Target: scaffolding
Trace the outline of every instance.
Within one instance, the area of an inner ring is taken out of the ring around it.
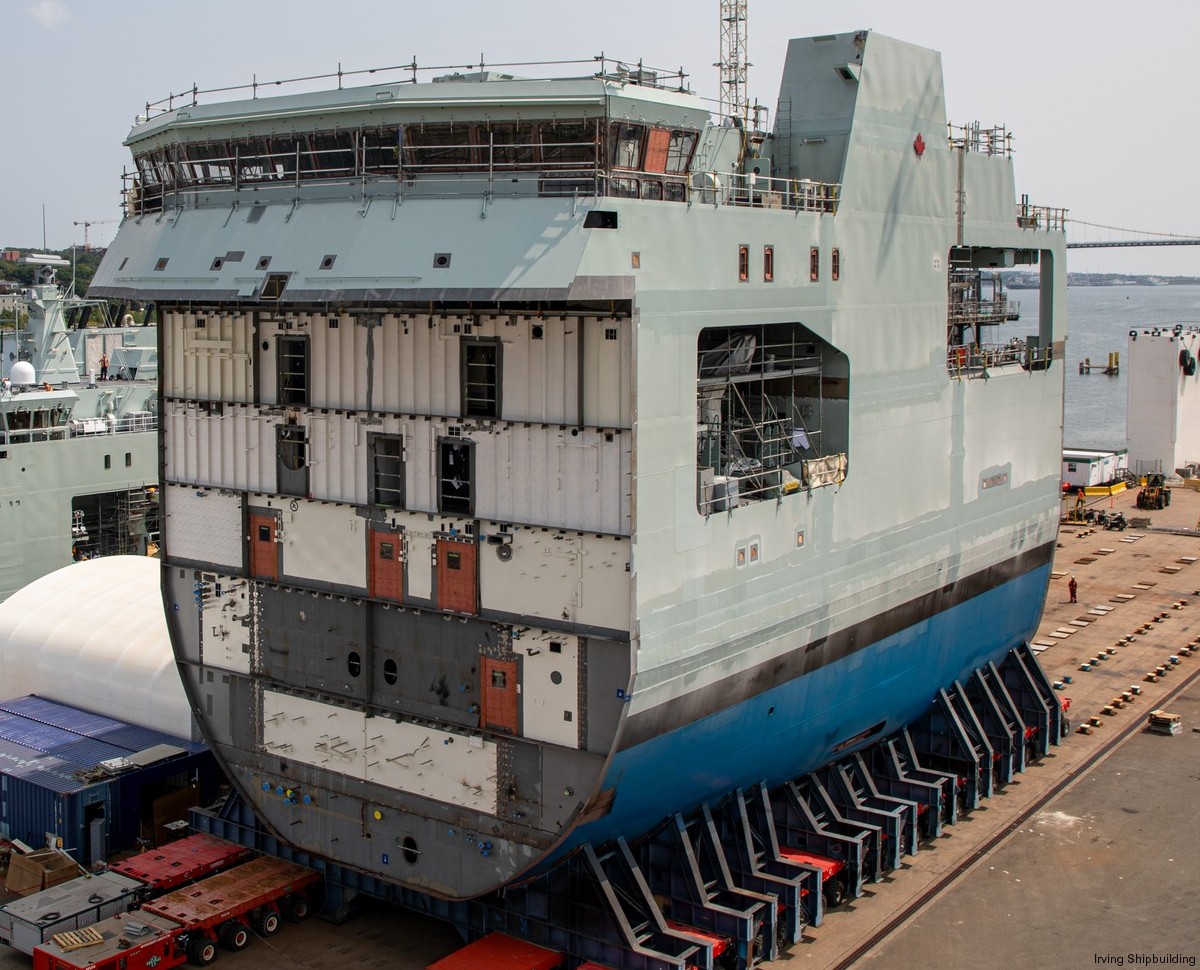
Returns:
[[[797,325],[764,325],[749,327],[705,329],[698,347],[697,429],[698,507],[701,514],[729,510],[737,505],[779,496],[819,483],[826,455],[821,444],[823,357],[822,344]]]
[[[152,553],[157,546],[159,527],[159,510],[156,488],[137,485],[131,488],[90,495],[75,496],[72,503],[73,559],[115,555],[144,555]]]

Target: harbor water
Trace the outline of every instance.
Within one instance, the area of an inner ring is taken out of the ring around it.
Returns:
[[[1123,367],[1116,377],[1102,373],[1110,351],[1120,351],[1123,366],[1128,357],[1129,331],[1200,323],[1200,285],[1140,285],[1136,286],[1071,286],[1068,291],[1069,333],[1065,355],[1066,374],[1064,428],[1064,445],[1076,448],[1118,449],[1126,447],[1127,369]],[[1013,290],[1009,296],[1021,302],[1022,322],[1037,320],[1036,294],[1027,290]],[[1090,374],[1079,373],[1079,363],[1089,357],[1094,367]]]

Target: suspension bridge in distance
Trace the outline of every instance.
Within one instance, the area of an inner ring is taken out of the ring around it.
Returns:
[[[1119,237],[1112,238],[1072,241],[1068,239],[1066,249],[1085,249],[1184,246],[1200,246],[1200,237],[1168,233],[1153,233],[1141,230],[1127,229],[1068,218],[1066,222],[1068,229],[1073,226],[1087,227],[1088,230],[1097,230],[1125,234]]]

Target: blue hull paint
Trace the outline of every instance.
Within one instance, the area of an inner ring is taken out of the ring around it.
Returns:
[[[686,812],[729,791],[764,781],[771,787],[820,767],[835,758],[835,745],[884,720],[882,736],[908,725],[926,709],[936,692],[991,661],[999,662],[1010,649],[1032,637],[1040,618],[1050,571],[1048,564],[835,662],[774,688],[740,704],[617,754],[601,787],[618,789],[610,814],[575,830],[554,857],[585,842],[600,844],[619,835],[642,834],[655,826],[669,813]]]

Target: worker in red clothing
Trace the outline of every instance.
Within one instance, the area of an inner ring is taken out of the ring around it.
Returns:
[[[1075,577],[1073,574],[1070,578],[1068,585],[1069,597],[1069,603],[1077,603],[1077,591],[1078,585]]]

